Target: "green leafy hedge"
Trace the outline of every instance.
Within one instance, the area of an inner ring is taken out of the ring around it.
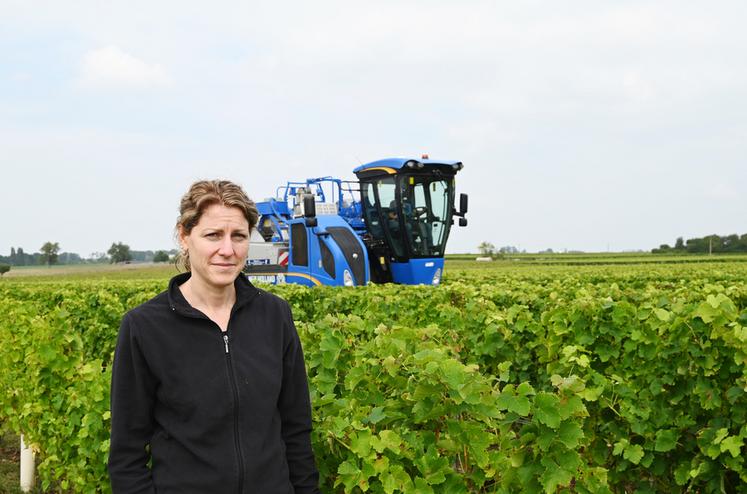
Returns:
[[[733,279],[654,277],[584,275],[491,277],[465,274],[441,287],[372,286],[360,289],[277,287],[272,289],[291,302],[306,354],[313,405],[313,440],[325,492],[506,492],[747,492],[745,453],[747,397],[747,284]],[[23,431],[41,452],[40,474],[45,486],[69,492],[108,492],[105,463],[108,446],[108,409],[109,365],[122,313],[164,289],[164,283],[143,281],[45,284],[7,284],[0,288],[0,385],[7,391],[0,399],[0,418],[17,431]]]

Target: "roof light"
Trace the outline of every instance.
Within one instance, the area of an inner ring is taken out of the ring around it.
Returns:
[[[429,155],[427,154],[422,154],[421,159],[429,159]]]

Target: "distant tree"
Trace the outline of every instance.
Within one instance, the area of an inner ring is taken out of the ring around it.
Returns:
[[[520,252],[519,249],[514,246],[504,246],[500,248],[498,252],[502,254],[517,254]]]
[[[662,244],[657,248],[652,249],[652,253],[655,254],[660,254],[664,253],[671,252],[672,248],[667,244]]]
[[[106,253],[100,252],[93,252],[88,259],[85,260],[88,262],[99,263],[103,263],[108,262],[109,258],[108,260]]]
[[[58,242],[46,242],[40,249],[41,255],[40,262],[49,266],[56,263],[58,258],[58,254],[60,249]]]
[[[82,264],[82,259],[79,254],[75,253],[66,252],[62,252],[59,256],[59,263],[68,265],[73,264]]]
[[[492,243],[485,241],[483,241],[478,245],[478,249],[481,254],[485,256],[492,256],[495,252],[495,247]]]
[[[1,276],[8,272],[11,268],[12,267],[8,264],[0,264],[0,276]]]
[[[154,252],[150,250],[145,251],[141,251],[131,250],[130,252],[131,256],[131,260],[141,262],[152,262],[154,257]]]
[[[722,247],[724,252],[739,252],[740,248],[740,237],[736,234],[732,234],[721,238]]]
[[[12,264],[16,264],[16,251],[14,247],[11,247],[10,260],[10,261]]]
[[[702,238],[695,238],[686,240],[686,250],[691,253],[706,252],[708,251],[707,247],[708,243]]]
[[[699,238],[693,238],[683,241],[683,237],[678,237],[673,248],[665,244],[661,245],[658,249],[652,249],[652,253],[663,253],[682,252],[702,254],[707,253],[717,254],[724,253],[728,253],[747,252],[747,234],[738,235],[733,234],[722,236],[715,234]]]
[[[117,243],[113,243],[107,252],[109,254],[111,263],[116,263],[130,261],[132,258],[130,251],[130,247],[127,245],[119,242]]]
[[[153,262],[168,262],[169,260],[169,254],[165,251],[161,250],[157,250],[159,251],[156,251],[153,258]]]
[[[23,248],[19,247],[16,252],[16,265],[26,265],[26,255],[23,250]]]

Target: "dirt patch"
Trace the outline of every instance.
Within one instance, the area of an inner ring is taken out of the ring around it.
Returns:
[[[12,435],[0,435],[0,494],[16,494],[21,492],[19,487],[20,483],[20,452],[19,437]]]

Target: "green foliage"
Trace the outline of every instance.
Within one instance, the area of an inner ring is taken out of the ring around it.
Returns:
[[[10,271],[11,267],[9,264],[0,264],[0,276],[1,276]]]
[[[153,258],[153,262],[157,263],[162,262],[168,262],[169,260],[169,256],[168,252],[161,250],[157,251],[156,251]]]
[[[661,245],[658,249],[652,249],[652,253],[657,254],[663,254],[676,252],[685,253],[740,253],[747,252],[747,234],[738,235],[734,234],[723,236],[714,234],[705,237],[688,239],[685,243],[681,237],[678,237],[673,248],[666,244]]]
[[[117,263],[124,262],[132,260],[131,250],[129,246],[121,242],[117,242],[112,244],[107,253],[110,257],[111,263]]]
[[[57,263],[60,247],[57,242],[45,242],[40,249],[41,254],[40,261],[43,264],[49,265]]]
[[[305,352],[313,404],[313,443],[325,493],[447,492],[460,493],[747,492],[747,449],[747,268],[743,263],[697,267],[546,268],[532,270],[453,272],[440,287],[373,286],[351,289],[286,286],[270,288],[291,302]],[[23,431],[40,453],[39,475],[46,486],[56,491],[106,492],[105,460],[108,447],[108,370],[121,314],[165,288],[165,281],[135,281],[4,283],[0,288],[0,385],[7,391],[0,399],[0,419],[16,432]]]
[[[479,253],[485,256],[492,256],[496,251],[495,245],[487,241],[482,241],[478,246]]]
[[[432,325],[416,328],[371,323],[355,315],[339,315],[299,324],[307,356],[314,409],[314,442],[326,492],[520,492],[526,482],[537,486],[568,485],[573,477],[582,485],[589,466],[575,453],[583,437],[584,408],[567,409],[562,434],[558,434],[559,422],[548,428],[542,424],[540,398],[553,397],[556,401],[580,399],[572,390],[537,395],[528,383],[501,385],[497,378],[481,372],[477,364],[464,364],[459,357],[458,333]],[[568,479],[543,479],[554,466],[548,462],[565,462],[569,455],[578,461],[567,464]],[[514,475],[512,468],[523,467],[524,476]],[[538,444],[538,431],[543,433],[544,443]]]

